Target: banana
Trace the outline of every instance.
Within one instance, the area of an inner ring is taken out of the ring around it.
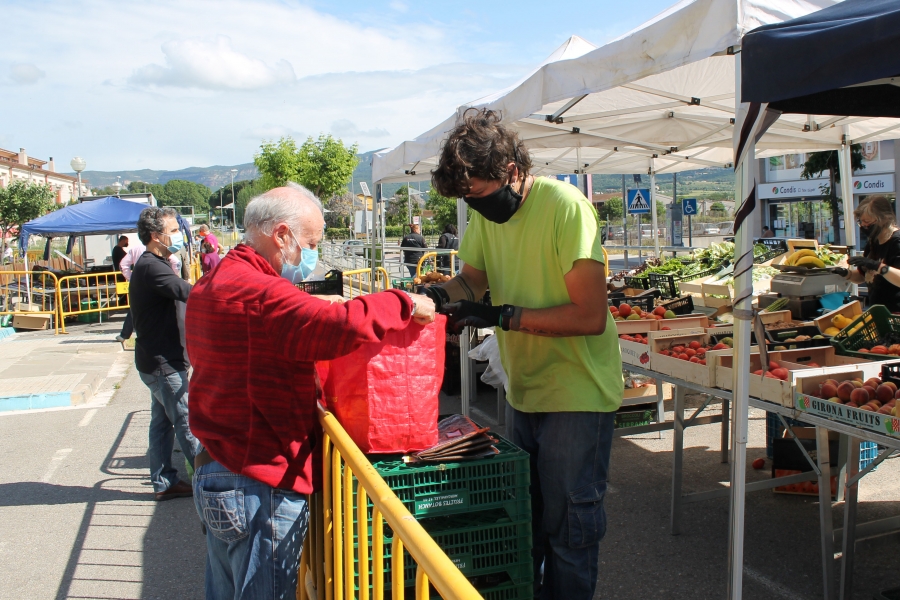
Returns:
[[[788,265],[794,266],[798,265],[798,261],[805,257],[814,257],[818,258],[816,252],[811,249],[801,249],[796,252],[789,257],[787,261]]]
[[[825,266],[824,262],[816,256],[804,256],[795,262],[795,266],[805,266],[808,268],[824,268]]]

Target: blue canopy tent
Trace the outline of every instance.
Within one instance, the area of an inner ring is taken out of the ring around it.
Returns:
[[[20,250],[24,251],[27,247],[29,238],[34,235],[50,238],[135,232],[139,215],[148,206],[110,196],[98,200],[71,205],[28,222],[21,227],[19,242]]]
[[[800,18],[755,29],[744,35],[738,59],[739,108],[735,126],[734,145],[737,195],[743,200],[735,218],[736,242],[735,291],[735,339],[733,364],[736,379],[733,407],[737,429],[732,474],[732,523],[729,549],[731,598],[739,598],[742,556],[747,422],[747,376],[737,375],[749,372],[751,274],[752,260],[751,237],[744,220],[756,209],[755,146],[769,128],[776,127],[781,114],[807,114],[807,130],[792,133],[801,137],[808,131],[826,127],[841,127],[844,133],[838,152],[847,243],[853,248],[855,235],[852,208],[850,148],[852,144],[895,137],[900,125],[900,56],[890,50],[900,42],[900,0],[847,0]],[[847,459],[848,482],[845,497],[840,589],[837,595],[834,589],[834,543],[830,489],[821,482],[819,493],[824,598],[852,597],[857,493],[859,445],[851,443]],[[828,481],[828,431],[820,427],[816,433],[819,450],[818,464]],[[868,121],[869,134],[850,135],[848,125]],[[848,430],[852,436],[864,438],[865,434]]]

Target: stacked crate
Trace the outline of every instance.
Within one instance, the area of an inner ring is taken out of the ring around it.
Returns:
[[[528,454],[500,437],[496,446],[500,453],[492,457],[468,461],[419,465],[408,465],[397,456],[369,456],[373,466],[407,508],[486,600],[515,600],[533,597],[533,582],[530,483]],[[386,523],[384,529],[384,551],[385,591],[391,588],[391,545],[393,533]],[[404,560],[404,581],[408,592],[415,582],[416,565],[408,553]],[[356,494],[354,489],[353,511],[356,515]],[[368,514],[372,515],[372,504],[370,499]],[[359,574],[359,565],[355,564],[355,574]],[[369,556],[371,560],[372,552],[370,540]]]

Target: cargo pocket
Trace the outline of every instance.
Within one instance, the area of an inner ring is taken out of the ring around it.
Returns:
[[[607,523],[604,505],[604,499],[607,487],[606,481],[601,481],[584,486],[568,493],[567,519],[568,523],[568,546],[572,548],[584,548],[599,543],[605,535]]]
[[[223,492],[201,492],[200,504],[203,512],[202,516],[207,528],[211,534],[221,541],[228,543],[233,543],[247,536],[248,531],[244,506],[244,496],[242,490],[230,490]]]

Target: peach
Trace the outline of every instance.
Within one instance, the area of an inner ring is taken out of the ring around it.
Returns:
[[[897,385],[894,382],[888,381],[889,382],[885,382],[882,384],[891,387],[896,393],[897,389]]]
[[[876,412],[874,408],[871,405],[868,404],[861,406],[858,408],[861,410],[872,412]]]
[[[851,383],[854,387],[858,389],[864,387],[864,383],[860,380],[859,379],[855,379],[851,381]]]
[[[860,405],[868,403],[870,401],[870,397],[868,391],[864,388],[858,388],[852,391],[850,396],[850,400],[855,403]]]
[[[893,398],[894,394],[893,390],[889,386],[882,384],[876,390],[875,398],[884,403],[889,401]]]
[[[878,385],[882,382],[878,379],[873,377],[874,378],[870,378],[864,382],[864,385],[872,387],[873,389],[877,389]]]
[[[870,398],[874,398],[876,394],[876,388],[868,385],[863,385],[862,389],[866,390],[869,395]]]
[[[843,402],[847,402],[851,400],[851,395],[856,389],[852,382],[848,381],[845,381],[838,386],[837,391],[837,395]]]
[[[831,382],[833,380],[829,380],[822,384],[821,389],[821,396],[824,398],[831,398],[837,396],[837,385]]]
[[[822,384],[828,384],[828,383],[832,384],[836,387],[841,383],[834,379],[828,379]]]

